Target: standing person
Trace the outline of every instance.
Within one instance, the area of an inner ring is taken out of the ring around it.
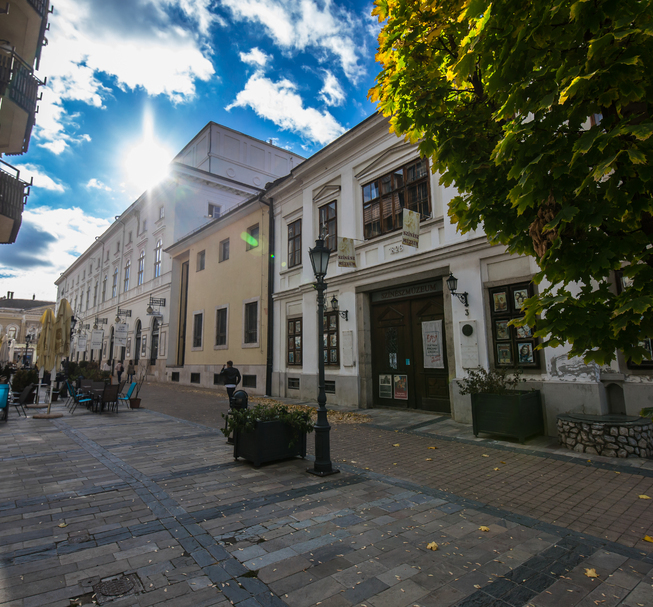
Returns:
[[[115,369],[117,374],[118,382],[119,385],[120,383],[122,374],[124,370],[123,366],[122,361],[119,360],[116,365]]]
[[[131,384],[133,380],[135,373],[135,368],[133,362],[133,360],[130,360],[127,367],[128,382]]]
[[[223,365],[220,375],[224,376],[225,385],[229,399],[229,403],[231,407],[233,395],[238,384],[241,380],[241,376],[239,370],[233,366],[233,361],[227,361],[226,367]]]

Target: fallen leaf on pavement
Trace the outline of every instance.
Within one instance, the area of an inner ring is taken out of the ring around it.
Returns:
[[[58,527],[63,528],[68,526],[67,523],[60,523],[58,526]]]
[[[594,568],[585,568],[585,576],[589,578],[598,578],[599,576]]]
[[[399,447],[400,445],[398,442],[397,444],[393,444],[393,447]]]
[[[438,545],[436,542],[432,542],[427,545],[427,549],[435,551],[438,549]]]
[[[479,530],[483,532],[488,532],[490,531],[489,527],[485,526],[481,526],[480,525]]]
[[[435,446],[431,446],[427,448],[433,450],[439,448]]]
[[[502,464],[506,464],[506,462],[504,461],[499,462]]]
[[[642,494],[642,495],[637,496],[641,499],[646,499],[644,500],[652,499],[649,496],[645,495]]]
[[[653,538],[647,535],[645,536],[644,536],[643,540],[648,542],[653,543]]]
[[[497,468],[494,468],[494,471],[498,471],[501,469]]]
[[[486,458],[490,456],[486,454],[482,454],[482,457],[486,457]]]
[[[433,461],[432,458],[426,458],[425,462],[426,461]]]

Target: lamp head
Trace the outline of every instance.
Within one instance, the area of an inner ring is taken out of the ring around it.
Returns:
[[[315,243],[315,247],[309,250],[309,254],[314,274],[317,280],[320,281],[327,275],[328,265],[331,250],[324,245],[324,241],[322,238],[318,238]]]
[[[454,277],[453,273],[450,273],[450,275],[446,281],[448,287],[451,293],[455,293],[457,289],[458,279]]]
[[[153,313],[153,309],[151,305],[148,305],[146,309],[147,314],[151,314],[150,315]]]
[[[331,300],[331,306],[333,311],[338,311],[338,307],[339,303],[338,300],[335,295],[334,295]]]

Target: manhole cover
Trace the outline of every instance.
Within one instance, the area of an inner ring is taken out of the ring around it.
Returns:
[[[117,596],[128,592],[133,589],[134,585],[133,581],[127,577],[123,577],[115,579],[109,580],[98,583],[94,588],[95,591],[105,596]]]

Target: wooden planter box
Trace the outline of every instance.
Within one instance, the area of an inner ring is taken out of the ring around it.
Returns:
[[[540,393],[540,391],[513,391],[507,394],[471,394],[472,406],[473,432],[476,437],[480,433],[497,434],[518,439],[522,444],[527,437],[544,433],[544,424]]]
[[[130,399],[130,407],[131,409],[140,408],[141,400],[142,399],[138,398],[135,397]]]
[[[295,437],[290,426],[280,421],[269,421],[267,422],[258,422],[254,430],[246,433],[234,432],[234,459],[242,458],[251,462],[258,468],[261,464],[299,456],[303,458],[306,456],[306,432]],[[294,438],[295,442],[289,447]]]

